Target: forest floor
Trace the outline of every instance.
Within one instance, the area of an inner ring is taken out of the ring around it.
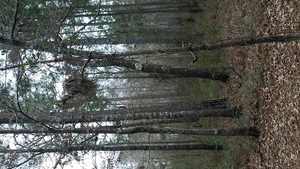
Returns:
[[[243,111],[247,118],[245,125],[256,125],[261,132],[259,139],[253,143],[254,149],[250,148],[245,152],[240,152],[240,160],[243,160],[243,168],[300,168],[300,112],[300,42],[298,41],[285,43],[270,43],[245,47],[233,47],[225,49],[224,52],[229,64],[235,68],[236,72],[231,78],[228,84],[229,97],[232,102],[243,108]],[[254,0],[250,1],[242,0],[222,0],[216,6],[215,13],[211,17],[224,26],[225,30],[222,37],[223,41],[237,39],[242,37],[261,36],[273,34],[288,34],[300,32],[300,0]]]

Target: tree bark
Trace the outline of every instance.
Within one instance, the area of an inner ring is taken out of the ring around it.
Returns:
[[[136,65],[141,65],[141,71],[155,73],[162,73],[182,76],[191,77],[199,77],[222,81],[225,82],[229,75],[230,69],[218,68],[191,68],[173,67],[157,65],[148,65],[139,63],[131,60],[116,59],[114,58],[125,56],[137,55],[144,54],[151,54],[169,52],[175,52],[187,51],[212,50],[224,48],[232,46],[244,46],[263,43],[272,42],[288,42],[298,40],[300,39],[300,34],[294,35],[275,35],[259,37],[249,38],[244,38],[227,42],[225,42],[208,45],[193,46],[185,48],[162,49],[147,51],[133,52],[114,54],[104,54],[97,52],[84,51],[76,50],[71,50],[61,49],[59,53],[65,54],[69,54],[81,56],[77,58],[69,58],[72,59],[78,59],[87,58],[88,55],[92,59],[105,59],[112,60],[112,65],[119,66],[125,66],[132,69],[137,69]],[[54,44],[50,42],[45,44],[45,43],[40,42],[33,45],[35,49],[47,52],[55,53],[58,51],[53,48]],[[26,48],[30,47],[28,44],[15,40],[11,40],[1,37],[0,38],[0,43]],[[1,68],[1,70],[6,70],[9,68]],[[11,68],[15,68],[17,66],[11,66]],[[30,64],[35,64],[33,63],[27,63]],[[43,44],[42,46],[39,44]]]
[[[99,52],[84,51],[78,50],[66,50],[62,49],[60,53],[63,54],[70,54],[82,56],[81,58],[86,58],[86,56],[90,56],[90,58],[99,59],[109,58],[112,56],[119,57],[123,56],[127,56],[147,54],[165,53],[168,52],[173,53],[184,52],[184,51],[188,52],[189,50],[193,51],[208,50],[213,50],[220,49],[228,47],[237,46],[247,46],[257,44],[272,42],[289,42],[293,41],[300,40],[300,34],[290,35],[277,35],[261,36],[250,38],[243,38],[226,42],[211,44],[196,45],[185,48],[160,49],[155,50],[143,51],[133,52],[114,54],[109,54],[105,55]],[[54,50],[50,48],[55,44],[50,44],[51,42],[46,43],[39,42],[33,45],[32,45],[35,49],[47,52],[53,53]],[[0,43],[7,44],[12,46],[25,47],[31,46],[20,41],[7,39],[3,37],[0,37]],[[38,44],[43,44],[42,46]]]
[[[138,122],[128,123],[117,125],[115,127],[127,128],[132,127],[143,126],[160,125],[175,123],[187,123],[196,122],[199,120],[196,118],[190,117],[189,119],[188,117],[186,118],[169,119],[155,119]],[[120,121],[119,122],[120,124]]]
[[[2,134],[19,134],[24,133],[22,134],[44,133],[75,133],[79,134],[79,133],[83,134],[94,133],[100,134],[98,133],[107,134],[129,134],[142,133],[163,134],[170,134],[193,135],[203,135],[226,136],[251,136],[258,137],[260,133],[256,128],[257,127],[252,127],[230,128],[226,128],[204,129],[191,129],[169,128],[162,128],[143,126],[124,128],[115,128],[111,126],[103,126],[100,128],[85,128],[67,129],[45,130],[0,130],[1,135]]]
[[[248,38],[244,38],[236,39],[225,42],[218,43],[207,45],[196,45],[191,47],[192,52],[193,51],[206,50],[212,50],[224,48],[228,47],[241,46],[250,46],[250,45],[266,43],[273,42],[288,42],[300,40],[300,34],[292,34],[290,35],[274,35],[260,36]]]
[[[128,110],[122,109],[102,111],[80,112],[60,112],[49,114],[38,112],[32,112],[28,115],[41,123],[48,124],[53,123],[51,124],[60,123],[58,124],[65,123],[74,123],[97,122],[114,121],[131,120],[154,119],[168,119],[189,118],[193,118],[197,119],[200,117],[228,117],[235,118],[241,115],[240,111],[236,109],[232,109],[216,108],[211,109],[207,108],[198,109],[187,111],[166,111],[168,110],[161,111],[157,111],[151,110],[148,112],[143,112],[144,110],[140,109],[140,112],[125,112]],[[21,116],[16,119],[11,113],[1,113],[0,124],[23,123],[31,123],[34,122],[26,117]]]
[[[68,147],[64,146],[60,148],[53,148],[45,149],[41,148],[37,149],[7,149],[9,150],[4,149],[0,149],[0,153],[26,153],[31,152],[48,153],[52,152],[61,153],[67,153],[75,151],[91,151],[89,150],[96,151],[124,151],[145,150],[196,150],[222,150],[224,149],[222,145],[217,145],[197,144],[193,143],[187,144],[149,144],[145,143],[145,144],[132,145],[128,145],[124,144],[110,146],[109,144],[107,145],[92,145],[76,146],[72,146]]]
[[[241,111],[235,108],[229,109],[226,108],[226,98],[221,98],[223,99],[212,100],[196,103],[171,103],[160,105],[154,105],[146,107],[137,108],[121,109],[117,109],[98,111],[76,112],[54,112],[48,113],[32,112],[28,112],[27,115],[42,123],[72,123],[89,122],[112,121],[132,120],[151,119],[157,119],[162,120],[184,118],[194,118],[196,119],[200,117],[237,117],[241,115]],[[10,113],[1,112],[0,124],[17,123],[29,123],[33,121],[29,119],[20,114],[20,116],[17,112],[18,118]]]
[[[160,65],[148,64],[144,64],[137,62],[133,60],[118,59],[114,59],[112,60],[111,61],[111,65],[116,66],[124,67],[137,70],[144,72],[151,73],[159,73],[164,74],[175,75],[181,77],[195,77],[213,80],[218,80],[224,82],[226,82],[232,69],[228,68],[208,68],[188,67],[180,67],[168,66]]]
[[[139,37],[132,37],[112,38],[102,38],[78,39],[71,41],[73,40],[67,40],[63,41],[63,45],[69,46],[72,45],[91,45],[110,44],[137,44],[156,43],[177,43],[186,39],[186,37],[182,36],[175,36],[177,37],[171,36],[162,36],[158,37],[150,34],[151,35],[146,35]],[[52,44],[53,43],[54,45],[54,42],[48,42]]]

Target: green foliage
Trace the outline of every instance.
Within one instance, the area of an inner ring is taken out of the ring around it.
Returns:
[[[74,34],[70,36],[69,37],[69,41],[70,39],[71,43],[76,43],[78,40],[78,35]]]
[[[197,53],[196,52],[196,57],[198,58],[196,62],[194,64],[195,66],[204,67],[218,67],[220,64],[221,59],[220,58],[221,52],[219,51],[201,51]]]
[[[192,79],[176,79],[175,81],[177,85],[176,87],[176,91],[182,94],[188,94],[190,98],[191,99],[195,101],[204,100],[216,99],[222,91],[221,91],[223,88],[223,84],[214,81],[202,79],[194,79],[190,78]],[[222,61],[220,57],[223,53],[220,51],[200,51],[194,53],[197,58],[197,61],[192,65],[194,66],[207,68],[214,67],[219,67],[222,63]],[[218,34],[214,32],[208,33],[212,30],[206,30],[205,27],[210,24],[208,20],[197,19],[195,24],[196,26],[189,29],[195,32],[192,32],[195,34],[200,33],[204,33],[206,37],[197,40],[197,42],[214,41],[217,39]],[[200,13],[199,15],[205,15]],[[201,16],[201,17],[205,18],[205,16]],[[202,22],[200,23],[197,22]]]
[[[216,99],[221,91],[223,84],[221,84],[217,82],[209,80],[201,79],[196,79],[191,78],[187,79],[175,79],[173,80],[175,85],[175,90],[180,94],[187,94],[191,100],[196,101],[200,101]]]
[[[199,5],[200,5],[204,12],[197,13],[195,25],[194,23],[193,26],[192,30],[203,35],[204,36],[197,40],[197,43],[212,43],[216,42],[223,33],[225,30],[218,22],[213,19],[214,16],[212,16],[216,11],[216,6],[218,2],[216,1],[201,1]]]

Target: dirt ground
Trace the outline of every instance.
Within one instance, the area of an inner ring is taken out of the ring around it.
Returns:
[[[225,48],[225,54],[228,59],[228,63],[235,68],[236,72],[228,84],[229,96],[231,100],[243,108],[244,112],[249,118],[248,125],[257,125],[261,133],[256,148],[247,153],[248,161],[243,168],[276,168],[293,169],[300,168],[300,136],[299,132],[300,122],[300,41],[285,43],[272,43],[242,47]],[[274,34],[295,34],[300,32],[300,0],[253,0],[249,1],[243,0],[222,0],[216,8],[217,13],[212,17],[221,22],[226,29],[221,39],[226,40],[231,40],[236,38],[256,36],[264,36]]]

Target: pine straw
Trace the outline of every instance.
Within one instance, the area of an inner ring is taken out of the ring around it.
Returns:
[[[258,140],[257,149],[249,153],[249,163],[243,167],[246,168],[300,168],[300,136],[299,132],[300,120],[300,42],[291,42],[289,43],[272,43],[240,48],[228,48],[224,51],[229,61],[229,64],[237,69],[237,73],[242,75],[242,80],[238,75],[233,75],[229,84],[229,96],[233,102],[244,107],[244,113],[249,117],[248,125],[257,125],[262,134]],[[246,29],[247,26],[255,30],[255,35],[281,34],[300,32],[300,0],[276,0],[268,1],[264,0],[240,1],[225,0],[220,2],[219,13],[226,12],[227,15],[218,15],[223,23],[229,31],[226,35],[228,38],[241,37],[248,33]],[[256,19],[250,16],[256,13]],[[259,76],[260,70],[262,74],[261,79]],[[242,85],[239,89],[240,83]]]

